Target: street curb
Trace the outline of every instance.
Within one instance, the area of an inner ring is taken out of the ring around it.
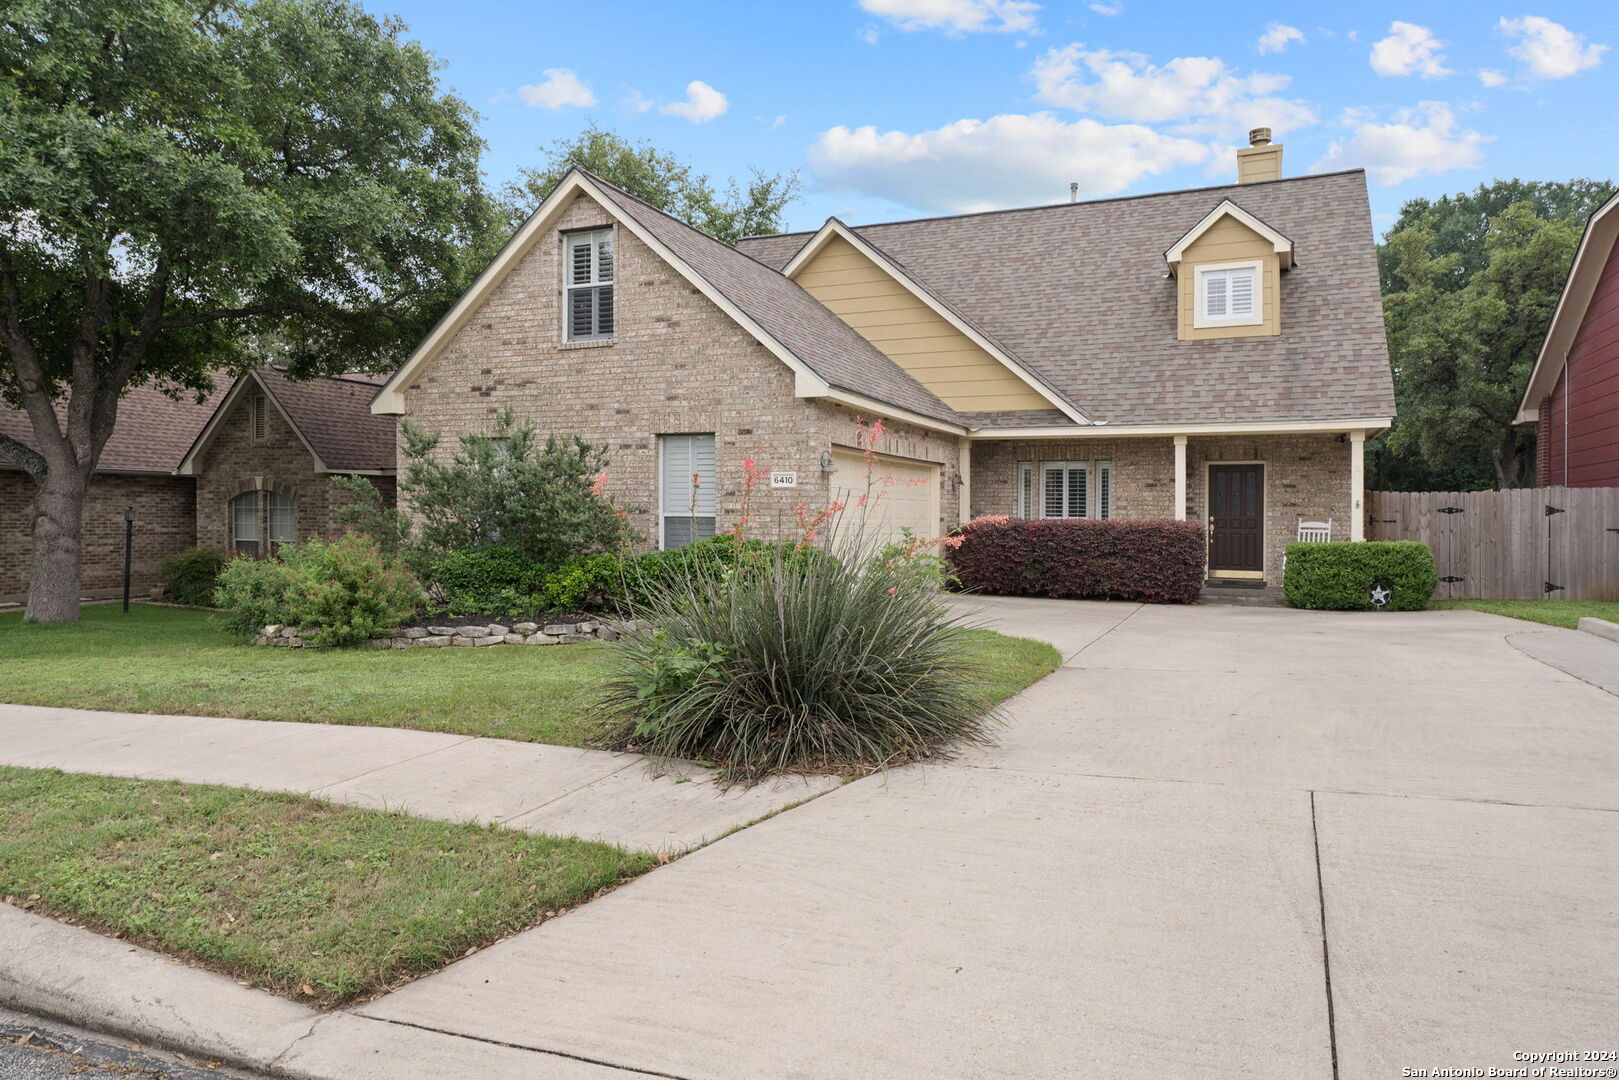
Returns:
[[[1619,624],[1604,619],[1593,617],[1580,617],[1577,622],[1577,629],[1581,631],[1610,641],[1619,642]]]
[[[432,1080],[460,1074],[486,1080],[620,1080],[644,1074],[547,1051],[511,1046],[344,1012],[322,1013],[130,944],[0,903],[0,940],[8,944],[0,956],[0,1006],[88,1031],[131,1039],[145,1046],[219,1061],[223,1066],[300,1080]]]

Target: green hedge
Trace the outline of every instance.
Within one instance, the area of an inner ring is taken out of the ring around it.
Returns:
[[[1413,541],[1371,542],[1289,543],[1283,585],[1286,601],[1297,608],[1336,610],[1373,610],[1372,590],[1379,586],[1390,590],[1386,610],[1422,610],[1438,584],[1433,554],[1425,544]]]

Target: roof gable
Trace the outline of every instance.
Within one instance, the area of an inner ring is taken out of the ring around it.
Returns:
[[[262,391],[310,455],[316,472],[390,474],[396,470],[395,426],[392,417],[374,415],[368,405],[379,383],[374,377],[354,376],[295,381],[273,367],[259,367],[240,377],[226,392],[174,470],[178,475],[197,475],[201,457],[250,388]]]
[[[1189,249],[1212,228],[1226,218],[1232,218],[1272,245],[1272,251],[1282,257],[1281,267],[1286,270],[1292,266],[1293,244],[1291,240],[1229,199],[1224,199],[1167,250],[1164,256],[1173,274]]]
[[[1551,393],[1566,364],[1568,351],[1573,346],[1602,276],[1619,240],[1619,193],[1593,213],[1588,221],[1513,423],[1537,422],[1541,400]]]
[[[901,417],[932,426],[944,423],[954,430],[962,427],[959,416],[847,325],[777,271],[575,167],[564,177],[467,291],[382,388],[370,406],[375,414],[401,414],[404,407],[402,390],[472,316],[486,297],[522,260],[577,195],[588,196],[795,373],[795,393],[801,397],[837,396],[836,387],[869,398],[871,404],[897,407]]]

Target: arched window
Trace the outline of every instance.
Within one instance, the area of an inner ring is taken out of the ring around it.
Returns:
[[[266,502],[267,536],[272,554],[282,544],[296,542],[296,524],[294,503],[290,496],[274,491],[264,491]]]
[[[229,502],[232,549],[237,553],[253,556],[259,555],[261,548],[261,536],[259,506],[259,494],[256,490],[240,494]]]

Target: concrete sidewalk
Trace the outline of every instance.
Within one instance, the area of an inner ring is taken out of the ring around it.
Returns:
[[[708,771],[692,765],[675,774],[656,775],[642,756],[392,728],[102,712],[0,704],[0,764],[307,793],[335,801],[455,821],[495,822],[530,831],[600,840],[631,848],[678,854],[792,804],[838,786],[833,778],[790,778],[746,789],[717,790]]]

